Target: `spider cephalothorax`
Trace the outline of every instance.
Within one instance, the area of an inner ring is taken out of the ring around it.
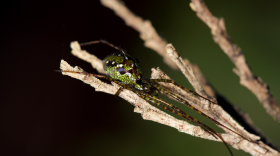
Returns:
[[[135,88],[139,90],[143,90],[142,81],[142,76],[140,68],[140,62],[126,54],[122,53],[113,53],[115,54],[108,55],[103,61],[103,68],[106,74],[110,76],[112,78],[119,81],[120,82],[125,84],[129,84],[134,85]]]

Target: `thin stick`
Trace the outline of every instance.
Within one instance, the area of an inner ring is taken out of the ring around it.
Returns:
[[[211,14],[204,2],[201,0],[192,0],[190,6],[192,10],[196,12],[198,17],[211,29],[211,33],[215,42],[217,43],[224,52],[230,59],[234,64],[236,68],[232,69],[240,78],[240,84],[247,88],[256,96],[259,101],[263,106],[267,112],[269,114],[276,120],[280,122],[280,107],[270,91],[267,85],[262,81],[260,77],[254,76],[246,61],[245,57],[240,48],[236,45],[232,43],[226,31],[224,20],[217,18]]]

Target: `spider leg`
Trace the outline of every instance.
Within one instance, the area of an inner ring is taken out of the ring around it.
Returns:
[[[121,86],[115,94],[115,96],[118,96],[119,95],[122,90],[123,92],[123,87]]]
[[[253,143],[256,143],[251,140],[234,131],[227,127],[222,124],[211,117],[202,112],[193,106],[188,102],[180,97],[170,92],[161,86],[157,83],[153,83],[153,87],[157,88],[158,90],[163,92],[163,93],[168,95],[172,97],[180,102],[184,104],[190,108],[194,110],[202,115],[206,117],[212,121],[216,124],[223,127],[232,132],[236,134],[246,140]]]
[[[99,78],[106,79],[110,81],[114,81],[116,80],[106,75],[102,75],[89,73],[83,72],[69,71],[57,70],[55,71],[61,72],[74,73],[84,75],[93,76]]]
[[[223,138],[211,128],[204,124],[198,120],[194,118],[187,114],[183,111],[177,107],[161,99],[146,93],[142,91],[138,91],[136,92],[138,96],[153,104],[154,104],[162,108],[180,116],[197,125],[200,127],[215,138],[217,139],[220,138],[227,148],[231,154],[232,155],[233,155],[232,152],[227,144]]]
[[[80,46],[90,45],[93,44],[102,43],[110,46],[117,50],[121,51],[123,54],[126,54],[125,50],[123,50],[123,49],[112,44],[105,40],[99,39],[101,40],[87,42],[85,43],[81,43]]]
[[[209,99],[204,97],[197,93],[182,86],[178,84],[174,81],[169,79],[148,79],[150,80],[145,80],[151,83],[158,82],[162,82],[171,83],[180,88],[186,90],[184,91],[190,92],[195,95],[200,97],[211,102],[212,103],[217,104],[217,103]]]

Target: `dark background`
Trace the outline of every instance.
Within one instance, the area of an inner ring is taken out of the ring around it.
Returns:
[[[69,46],[71,41],[86,42],[102,38],[125,49],[131,56],[139,58],[141,62],[143,75],[148,78],[152,67],[159,67],[178,82],[188,88],[192,88],[180,72],[172,70],[162,62],[162,58],[151,50],[144,47],[138,33],[128,26],[109,9],[102,6],[99,1],[66,1],[10,1],[2,2],[1,9],[1,73],[0,138],[1,142],[0,155],[26,155],[30,156],[65,155],[81,156],[100,155],[210,155],[230,155],[222,143],[202,139],[181,133],[172,128],[149,121],[144,121],[139,114],[133,113],[133,107],[127,102],[114,96],[97,92],[88,85],[53,71],[59,68],[60,60],[63,59],[72,65],[79,66],[88,72],[96,72],[89,64],[71,55]],[[189,6],[189,1],[155,1],[143,0],[141,1],[124,1],[133,12],[145,19],[151,20],[158,33],[175,47],[183,57],[198,65],[209,81],[221,95],[227,98],[230,102],[249,114],[256,126],[280,148],[280,125],[268,115],[251,92],[239,85],[239,79],[232,71],[233,65],[212,39],[208,27],[199,20]],[[226,1],[211,0],[205,2],[215,16],[224,18],[228,32],[234,42],[241,47],[254,73],[259,76],[269,85],[274,96],[279,102],[280,96],[279,69],[280,5],[280,1],[274,0],[267,1],[263,0],[253,1],[234,0]],[[84,48],[102,59],[115,50],[104,45],[93,45]],[[188,113],[221,132],[215,125],[197,113],[187,108]],[[233,149],[235,155],[248,155],[247,153]]]

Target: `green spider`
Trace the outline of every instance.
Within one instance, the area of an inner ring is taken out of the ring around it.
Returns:
[[[174,81],[169,79],[143,79],[140,68],[140,63],[138,59],[135,59],[126,54],[124,50],[104,40],[99,40],[80,44],[81,46],[93,44],[100,43],[106,44],[121,52],[108,55],[103,61],[103,66],[104,70],[107,75],[91,74],[83,72],[65,71],[59,71],[64,72],[81,74],[105,79],[116,83],[121,86],[115,94],[115,95],[119,95],[123,89],[127,89],[132,91],[140,97],[153,104],[182,117],[200,127],[215,138],[217,139],[221,139],[229,151],[232,156],[232,152],[225,141],[222,136],[217,133],[211,128],[194,118],[190,116],[180,109],[174,105],[167,102],[151,94],[155,92],[161,92],[172,97],[178,101],[182,103],[206,117],[212,121],[216,124],[223,127],[245,139],[250,142],[255,143],[250,140],[220,123],[209,116],[200,111],[185,100],[177,95],[174,94],[164,88],[157,83],[162,82],[171,83],[185,90],[185,91],[193,93],[193,94],[211,102],[216,103],[202,96],[197,93],[186,88],[178,84]]]

